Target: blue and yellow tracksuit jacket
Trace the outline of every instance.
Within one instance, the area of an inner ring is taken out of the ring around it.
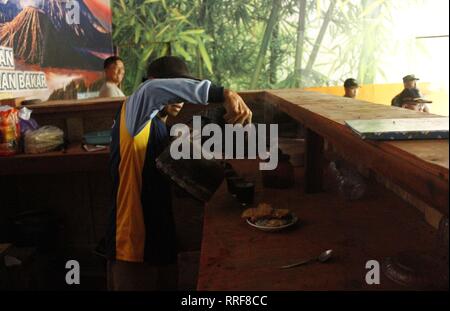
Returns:
[[[173,103],[186,102],[197,104],[204,104],[223,101],[223,88],[213,86],[209,80],[200,81],[187,79],[155,79],[144,82],[135,93],[129,97],[118,112],[112,130],[112,138],[110,154],[110,165],[113,182],[113,201],[106,238],[108,260],[119,260],[131,262],[148,262],[154,264],[167,264],[176,262],[176,248],[175,227],[172,213],[170,183],[156,168],[155,160],[159,155],[169,144],[169,134],[165,124],[155,115],[167,105]]]

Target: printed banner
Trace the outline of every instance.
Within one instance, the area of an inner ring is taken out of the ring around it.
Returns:
[[[14,57],[14,53],[12,48],[2,47],[0,45],[0,70],[3,69],[15,69]]]
[[[113,54],[112,39],[112,14],[109,0],[0,0],[0,98],[11,97],[25,97],[29,99],[38,98],[44,100],[73,99],[95,96],[103,83],[103,60]]]
[[[47,86],[45,73],[41,72],[33,72],[11,71],[0,71],[0,92],[30,91],[35,90],[47,90]]]

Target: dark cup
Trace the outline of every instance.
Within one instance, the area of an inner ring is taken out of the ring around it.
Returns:
[[[225,171],[226,170],[233,170],[233,168],[231,164],[227,162],[223,161],[222,160],[221,164]]]
[[[236,185],[239,183],[245,182],[243,178],[236,175],[237,176],[233,176],[226,178],[227,182],[228,190],[231,195],[236,196]]]
[[[239,202],[244,206],[249,205],[253,203],[254,199],[255,186],[254,183],[243,181],[242,182],[238,182],[236,185],[236,195]]]
[[[226,169],[225,168],[224,173],[225,178],[236,177],[238,176],[236,172],[232,169]]]

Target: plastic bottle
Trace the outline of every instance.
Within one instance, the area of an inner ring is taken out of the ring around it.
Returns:
[[[268,188],[285,189],[294,186],[295,182],[294,168],[290,162],[290,156],[283,153],[280,148],[278,151],[278,163],[277,167],[273,170],[262,170],[262,179],[264,187]],[[267,162],[271,159],[267,159],[266,162]]]
[[[329,168],[332,175],[337,186],[338,191],[343,198],[347,200],[352,201],[360,199],[365,195],[367,187],[366,183],[361,175],[354,169],[349,167],[338,161],[334,161],[330,163]]]

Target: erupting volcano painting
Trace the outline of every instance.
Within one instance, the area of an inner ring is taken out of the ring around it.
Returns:
[[[44,100],[69,99],[95,95],[101,84],[103,65],[103,60],[113,53],[111,27],[111,9],[109,0],[70,0],[40,0],[0,0],[0,46],[13,48],[16,66],[16,70],[45,72],[47,80],[48,91],[26,92],[28,94],[13,94],[33,98],[39,98]],[[74,20],[68,18],[68,13],[78,17]]]

